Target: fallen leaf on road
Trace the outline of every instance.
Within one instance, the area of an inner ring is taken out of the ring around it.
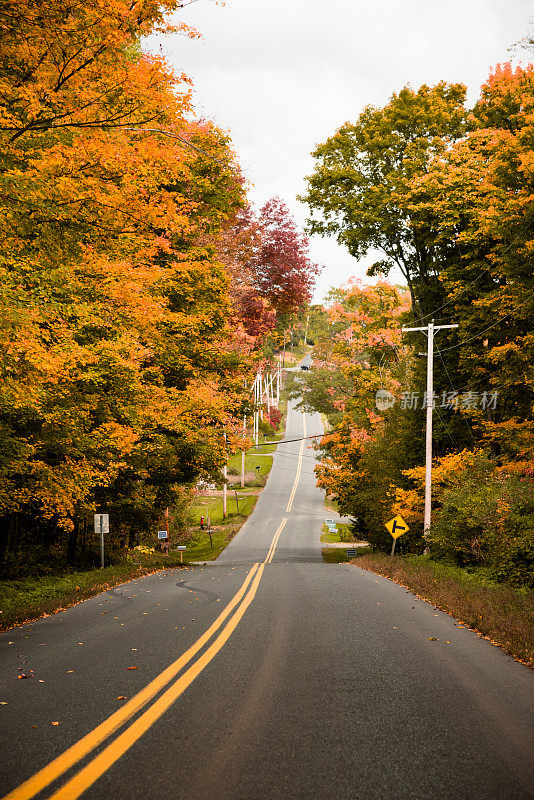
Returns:
[[[52,724],[52,726],[59,726],[59,721],[54,721],[50,724]]]
[[[6,705],[8,704],[7,701],[0,701],[0,705]]]
[[[83,645],[83,643],[82,642],[78,642],[78,645]]]
[[[28,675],[22,672],[17,676],[19,680],[20,679],[26,679],[32,677],[31,675]]]
[[[39,683],[43,683],[46,682],[42,679],[39,679],[38,681]]]
[[[435,637],[428,637],[428,640],[433,641],[437,641],[437,638]]]
[[[68,670],[67,673],[74,673],[74,670]]]
[[[137,648],[132,648],[132,650],[131,648],[132,652],[136,652],[137,650]]]
[[[136,670],[139,668],[136,666],[131,666],[124,669],[128,670]]]
[[[119,696],[115,699],[118,700],[125,700],[127,699],[126,696]]]

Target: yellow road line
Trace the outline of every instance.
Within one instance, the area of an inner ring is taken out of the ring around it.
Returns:
[[[278,540],[287,521],[287,518],[284,518],[281,523],[274,536],[270,546],[269,550],[265,559],[263,563],[271,563]]]
[[[300,447],[296,473],[294,483],[290,497],[288,503],[286,510],[288,514],[291,510],[298,485],[302,468],[303,452],[304,450],[305,440],[303,437]],[[303,423],[303,435],[305,438],[307,434],[306,427],[306,419],[304,413],[302,417]]]
[[[87,765],[61,788],[51,796],[50,800],[75,800],[122,756],[168,709],[189,686],[221,649],[237,626],[255,596],[266,562],[262,562],[247,594],[237,610],[211,645],[183,675],[173,684],[136,720]]]
[[[213,623],[197,641],[181,656],[129,701],[89,733],[38,772],[3,798],[3,800],[29,800],[87,755],[126,722],[174,678],[178,673],[198,652],[221,626],[231,612],[243,597],[258,568],[259,564],[254,564],[240,589]]]

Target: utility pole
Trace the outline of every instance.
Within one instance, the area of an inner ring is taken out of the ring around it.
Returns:
[[[304,344],[307,345],[307,334],[309,319],[309,315],[307,315],[306,323],[304,340]]]
[[[169,509],[168,506],[165,510],[165,526],[167,533],[167,538],[166,545],[164,545],[164,546],[166,550],[166,554],[169,555],[170,545],[170,541],[169,518]]]
[[[245,461],[245,450],[243,444],[243,448],[241,451],[241,478],[240,482],[241,484],[241,488],[244,488],[244,483]],[[243,441],[245,440],[246,432],[246,415],[244,415],[243,420]]]
[[[227,461],[223,468],[223,519],[226,519],[227,515]],[[225,444],[225,451],[226,449],[226,444],[227,438],[225,432],[224,436]]]
[[[435,332],[444,329],[458,328],[458,324],[435,326],[433,320],[427,326],[421,327],[413,327],[401,328],[402,332],[408,332],[421,331],[426,333],[428,339],[427,362],[426,412],[425,485],[425,495],[424,518],[423,535],[426,537],[429,531],[431,522],[431,500],[432,478],[432,421],[434,400],[433,399],[433,345]]]

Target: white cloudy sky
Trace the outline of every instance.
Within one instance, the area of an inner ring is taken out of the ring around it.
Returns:
[[[468,102],[473,103],[491,65],[515,58],[507,49],[532,29],[534,14],[533,0],[325,0],[228,0],[224,6],[208,0],[198,0],[182,10],[177,18],[194,25],[204,37],[193,41],[177,35],[149,41],[149,48],[163,52],[173,67],[188,74],[194,82],[197,111],[229,131],[250,186],[249,197],[258,207],[275,194],[286,202],[298,223],[304,225],[307,208],[296,200],[296,195],[305,191],[304,177],[313,171],[312,149],[331,135],[346,120],[355,120],[366,104],[384,105],[392,93],[409,84],[413,87],[445,80],[468,85]],[[311,258],[325,266],[317,286],[316,301],[332,286],[340,286],[349,276],[365,277],[366,261],[357,262],[333,240],[313,237],[310,248]],[[518,55],[528,61],[526,50]]]

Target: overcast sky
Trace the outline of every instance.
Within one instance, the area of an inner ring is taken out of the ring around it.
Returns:
[[[175,17],[195,26],[204,38],[192,40],[176,35],[148,41],[149,49],[162,52],[175,69],[184,71],[194,81],[197,112],[229,131],[244,172],[250,184],[249,197],[258,207],[275,194],[283,199],[300,225],[304,224],[308,208],[296,200],[296,195],[305,192],[305,176],[313,172],[312,150],[347,120],[355,120],[367,104],[381,106],[407,83],[414,88],[443,80],[467,84],[469,104],[473,104],[492,64],[529,57],[525,50],[514,57],[507,49],[531,30],[534,13],[533,0],[330,0],[320,3],[315,0],[228,0],[224,6],[208,0],[197,0]],[[316,302],[332,287],[342,285],[350,275],[365,278],[366,264],[375,260],[371,257],[358,262],[333,240],[314,236],[310,243],[311,258],[325,267],[317,285]]]

